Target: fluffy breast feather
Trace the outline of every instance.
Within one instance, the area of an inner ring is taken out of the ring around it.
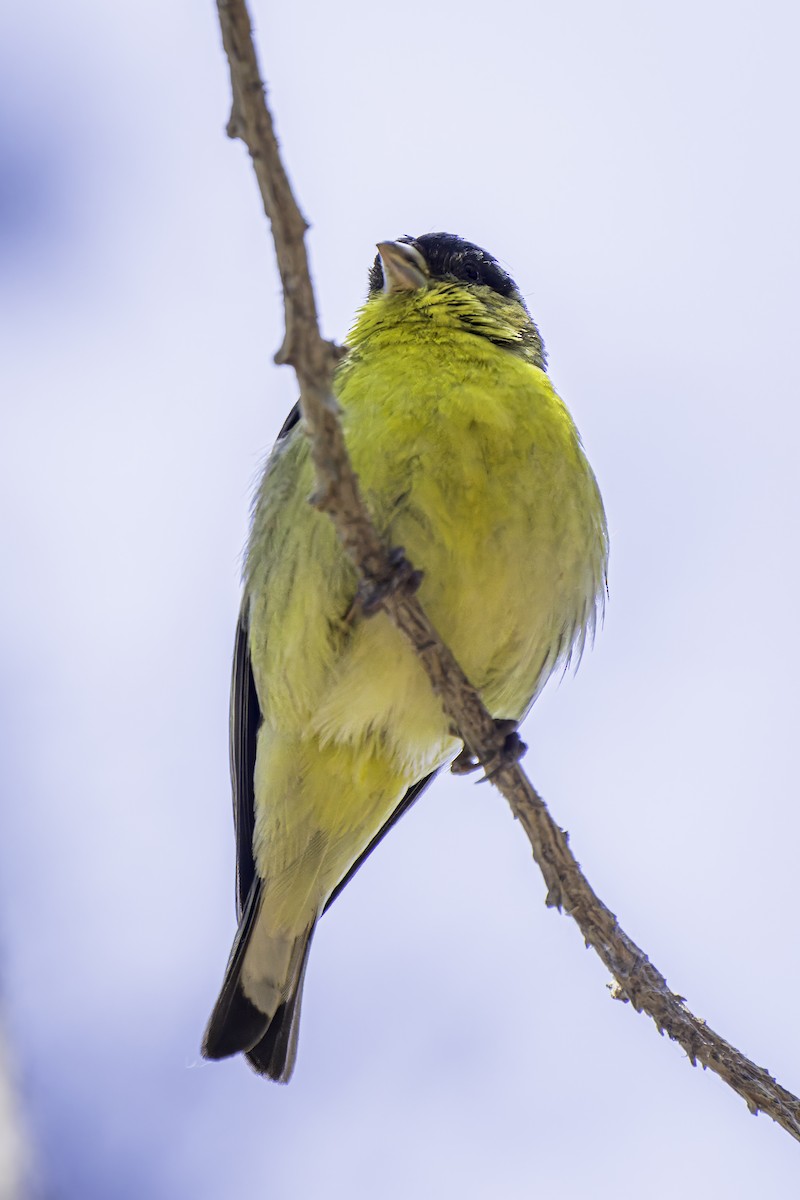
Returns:
[[[431,619],[495,715],[520,718],[550,674],[591,626],[605,576],[605,531],[597,488],[569,414],[542,370],[483,339],[451,328],[421,340],[400,327],[361,350],[340,374],[338,388],[349,449],[370,509],[382,534],[425,572],[420,597]],[[453,748],[440,707],[410,649],[385,616],[346,622],[357,582],[340,549],[330,521],[306,503],[313,484],[305,441],[299,436],[274,467],[274,479],[258,504],[248,564],[256,679],[267,719],[282,728],[303,727],[326,743],[380,740],[404,772],[421,774]]]

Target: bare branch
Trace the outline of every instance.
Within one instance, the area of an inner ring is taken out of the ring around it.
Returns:
[[[244,140],[252,157],[266,214],[270,221],[285,298],[286,336],[276,360],[292,364],[298,377],[302,410],[311,441],[318,482],[315,503],[331,515],[345,549],[365,582],[364,596],[379,603],[412,643],[448,716],[474,757],[491,771],[492,781],[505,797],[525,831],[547,886],[547,905],[565,910],[576,922],[587,945],[594,949],[616,981],[614,995],[652,1018],[659,1030],[681,1045],[692,1063],[711,1069],[745,1100],[751,1112],[763,1111],[800,1141],[800,1100],[693,1015],[590,887],[567,843],[566,834],[557,826],[522,769],[504,756],[505,738],[412,594],[416,575],[407,563],[399,565],[373,528],[348,457],[332,392],[333,371],[340,352],[321,338],[304,242],[307,225],[295,201],[281,159],[259,69],[245,0],[217,0],[223,39],[231,70],[233,110],[227,132]]]

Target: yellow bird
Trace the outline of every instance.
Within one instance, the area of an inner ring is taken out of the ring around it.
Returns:
[[[602,499],[573,421],[547,376],[543,342],[514,281],[490,254],[453,234],[436,233],[381,243],[369,276],[369,297],[355,319],[335,381],[347,445],[373,520],[387,544],[400,548],[424,574],[418,597],[495,719],[518,722],[555,669],[580,655],[604,598],[608,543]],[[231,709],[231,757],[237,844],[238,928],[221,992],[204,1037],[203,1054],[216,1059],[243,1051],[255,1070],[285,1083],[293,1072],[303,980],[311,936],[322,912],[378,842],[460,747],[411,647],[383,612],[367,618],[356,606],[357,579],[329,519],[308,504],[315,482],[302,420],[296,405],[278,436],[257,495],[244,572],[244,593],[235,644]]]

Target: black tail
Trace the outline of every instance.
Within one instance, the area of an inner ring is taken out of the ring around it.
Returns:
[[[242,1052],[256,1071],[279,1082],[288,1082],[293,1070],[296,1056],[301,996],[311,932],[304,936],[300,959],[289,994],[273,1013],[264,1012],[244,992],[241,976],[245,955],[259,914],[261,883],[257,878],[250,889],[229,960],[223,985],[204,1036],[202,1051],[205,1058],[219,1059]]]
[[[290,996],[277,1010],[261,1039],[245,1053],[250,1064],[259,1074],[267,1076],[277,1082],[286,1083],[291,1078],[296,1058],[303,985],[311,937],[307,940],[297,981]]]

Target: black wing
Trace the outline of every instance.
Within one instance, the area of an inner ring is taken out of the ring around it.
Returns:
[[[257,736],[261,721],[261,713],[250,659],[247,602],[245,597],[237,624],[233,660],[230,714],[230,759],[237,862],[236,887],[237,916],[241,920],[256,874],[253,852],[253,840],[255,820],[254,799],[254,778]]]
[[[247,603],[245,598],[240,614],[236,632],[231,693],[230,756],[237,862],[237,912],[240,920],[257,873],[253,855],[254,814],[254,778],[257,736],[261,721],[261,711],[255,686],[250,657]],[[414,803],[436,775],[435,770],[409,788],[391,815],[333,891],[326,904],[327,909],[388,832]],[[299,402],[291,410],[278,435],[276,447],[294,430],[300,419]]]
[[[253,852],[254,814],[254,778],[257,735],[262,718],[250,660],[247,618],[244,605],[237,626],[234,652],[231,700],[230,756],[237,858],[237,914],[241,920],[256,874]],[[389,831],[416,801],[436,775],[435,770],[410,787],[385,823],[334,889],[325,906],[326,911]]]
[[[254,778],[257,738],[262,716],[250,661],[247,599],[245,595],[238,620],[234,649],[230,707],[230,734],[229,749],[237,859],[236,894],[237,916],[241,920],[256,873],[253,851],[253,839],[255,822],[254,799]],[[278,434],[272,453],[276,451],[300,422],[301,415],[299,401],[293,405]]]

